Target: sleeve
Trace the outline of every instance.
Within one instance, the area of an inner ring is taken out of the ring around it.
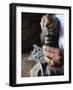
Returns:
[[[59,48],[65,49],[64,48],[64,15],[54,15],[59,19],[60,23],[60,29],[59,42],[58,41],[59,44]]]

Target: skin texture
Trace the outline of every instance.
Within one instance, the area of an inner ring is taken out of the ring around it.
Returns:
[[[64,63],[64,53],[63,49],[50,47],[45,45],[42,47],[45,60],[45,62],[46,62],[53,67],[61,67]]]
[[[64,65],[64,50],[59,48],[52,47],[48,45],[46,45],[47,42],[45,40],[45,43],[42,47],[43,52],[45,60],[45,62],[48,62],[46,63],[52,67],[54,67],[58,68]],[[47,17],[45,14],[43,17],[42,15],[41,22],[40,22],[42,33],[45,29],[45,24],[48,23],[50,28],[52,28],[53,24],[54,26],[53,22],[49,21],[52,19],[50,18],[46,19]],[[47,21],[46,22],[46,20],[47,20]]]

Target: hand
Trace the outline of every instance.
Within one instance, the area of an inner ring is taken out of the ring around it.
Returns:
[[[51,18],[52,16],[53,15],[49,16],[51,15],[46,16],[48,15],[43,15],[41,19],[41,22],[40,23],[42,31],[44,30],[47,24],[48,24],[48,25],[50,29],[53,25],[52,19],[54,18]]]
[[[47,20],[47,16],[45,15],[43,16],[42,16],[40,24],[41,26],[41,30],[43,31],[47,22],[49,22]]]
[[[64,50],[59,48],[55,48],[44,45],[42,48],[43,50],[44,57],[46,62],[53,67],[61,67],[64,63]]]

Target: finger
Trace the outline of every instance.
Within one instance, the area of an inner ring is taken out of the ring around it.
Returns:
[[[44,52],[44,56],[50,59],[54,62],[58,62],[60,58],[59,56],[56,56],[52,53],[50,53]],[[57,57],[57,58],[56,59],[56,57]]]
[[[50,63],[51,66],[54,66],[55,64],[53,60],[51,60]]]
[[[41,22],[44,23],[45,21],[44,15],[41,19]]]
[[[55,65],[54,61],[50,59],[47,57],[45,57],[45,61],[49,64],[47,65],[54,66]]]
[[[59,48],[55,48],[44,45],[43,48],[45,51],[54,53],[59,54],[60,51]]]
[[[44,24],[45,22],[44,15],[42,19],[41,17],[41,21],[40,24],[43,31]]]
[[[49,59],[49,58],[45,56],[44,58],[47,63],[49,64],[51,59]]]
[[[52,60],[56,63],[62,62],[60,61],[61,57],[61,56],[55,54],[50,52],[44,51],[43,50],[44,56],[45,56]]]
[[[56,58],[54,57],[58,57],[58,55],[56,53],[48,52],[43,49],[43,53],[45,57],[46,56],[52,59]]]
[[[53,53],[45,51],[44,49],[43,52],[44,56],[46,56],[52,59],[52,57],[53,59],[55,55]]]
[[[53,53],[49,52],[45,52],[46,56],[51,58],[52,60],[55,56]]]

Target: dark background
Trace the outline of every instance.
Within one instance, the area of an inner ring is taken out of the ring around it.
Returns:
[[[35,43],[39,46],[41,46],[40,36],[41,30],[40,24],[41,18],[43,14],[33,13],[23,13],[22,11],[22,20],[21,18],[22,22],[21,24],[22,26],[22,51],[23,53],[31,51],[33,47],[34,42]]]

